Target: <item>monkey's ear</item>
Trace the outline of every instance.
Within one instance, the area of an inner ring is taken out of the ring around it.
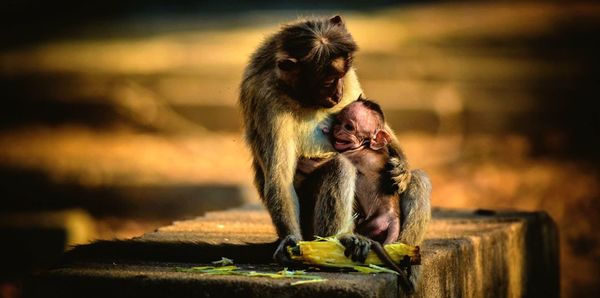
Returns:
[[[277,67],[282,70],[285,71],[289,71],[295,69],[297,65],[297,60],[293,58],[284,58],[277,61]]]
[[[337,15],[335,16],[331,18],[330,17],[330,22],[335,25],[342,25],[344,24],[342,19],[341,16]]]
[[[369,145],[371,149],[375,150],[379,150],[383,148],[388,145],[391,141],[391,137],[389,133],[387,131],[383,129],[378,129],[375,134],[371,140]]]

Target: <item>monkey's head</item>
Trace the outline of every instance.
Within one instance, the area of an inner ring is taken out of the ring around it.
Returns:
[[[373,150],[381,150],[391,142],[391,135],[385,130],[384,123],[384,115],[379,105],[372,101],[361,98],[346,107],[336,115],[336,118],[333,124],[332,141],[335,149],[340,152],[352,150],[359,150],[365,148],[369,148]]]
[[[353,53],[357,50],[357,46],[344,24],[340,16],[331,18],[308,20],[286,26],[279,32],[278,49],[275,59],[276,65],[276,73],[283,90],[304,106],[318,108],[329,108],[334,106],[341,100],[343,93],[343,78],[351,67]]]

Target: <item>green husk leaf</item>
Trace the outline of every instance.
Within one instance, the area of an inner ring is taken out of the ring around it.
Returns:
[[[278,279],[278,278],[282,278],[287,277],[280,274],[276,273],[258,272],[252,271],[250,272],[245,273],[242,275],[253,277],[266,277]]]
[[[308,280],[303,280],[290,283],[291,286],[295,286],[303,284],[311,283],[315,283],[322,282],[326,281],[328,279],[310,279]]]
[[[221,257],[221,260],[211,262],[213,263],[211,264],[222,266],[233,265],[234,263],[235,262],[231,259],[225,257]]]
[[[216,267],[214,266],[202,266],[187,268],[177,268],[178,271],[187,272],[193,272],[211,274],[227,274],[239,269],[237,266],[231,265],[229,266]]]
[[[265,277],[277,279],[284,278],[297,279],[301,279],[305,281],[321,281],[325,280],[321,276],[308,274],[303,270],[289,270],[285,268],[277,273],[267,272],[247,271],[239,270],[239,267],[232,265],[228,266],[222,266],[218,267],[212,266],[202,266],[187,268],[177,268],[178,271],[212,275],[238,275],[252,277]]]
[[[376,273],[380,273],[381,271],[376,269],[365,266],[354,266],[351,268],[360,273],[367,274]]]
[[[372,264],[369,264],[369,267],[376,270],[379,270],[379,272],[391,273],[394,274],[399,275],[399,273],[393,270],[383,267]]]

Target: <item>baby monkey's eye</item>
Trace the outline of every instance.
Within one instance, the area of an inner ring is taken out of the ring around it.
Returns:
[[[344,129],[349,130],[347,131],[352,131],[354,130],[354,126],[352,124],[348,123],[344,124]]]

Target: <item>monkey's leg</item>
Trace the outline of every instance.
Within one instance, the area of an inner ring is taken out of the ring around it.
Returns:
[[[402,219],[400,236],[399,240],[404,243],[411,245],[419,245],[423,240],[426,230],[431,218],[431,212],[430,199],[432,186],[428,177],[422,170],[412,170],[411,180],[406,191],[401,194],[401,209]]]
[[[410,245],[420,245],[424,238],[427,227],[431,219],[431,212],[430,199],[432,186],[428,177],[422,170],[413,170],[411,173],[411,179],[405,192],[401,194],[401,199],[400,203],[402,217],[401,229],[399,241]],[[416,289],[420,278],[421,266],[413,266],[410,270],[409,278],[414,289]]]
[[[257,161],[254,158],[252,165],[255,174],[254,177],[254,183],[257,190],[261,199],[264,197],[264,193],[265,181],[264,173],[261,168]]]
[[[309,178],[314,185],[315,189],[314,196],[314,212],[313,223],[314,235],[325,237],[342,233],[348,233],[353,231],[354,225],[353,215],[354,209],[355,188],[356,176],[356,169],[348,159],[342,155],[338,155],[324,164]]]
[[[301,190],[303,203],[309,202],[312,206],[312,224],[308,233],[309,237],[318,236],[328,236],[342,234],[339,238],[340,242],[345,246],[345,255],[356,261],[364,262],[371,247],[370,239],[352,233],[354,229],[354,219],[353,219],[355,195],[356,169],[348,159],[341,155],[337,155],[310,174]],[[301,206],[301,210],[307,210]]]

